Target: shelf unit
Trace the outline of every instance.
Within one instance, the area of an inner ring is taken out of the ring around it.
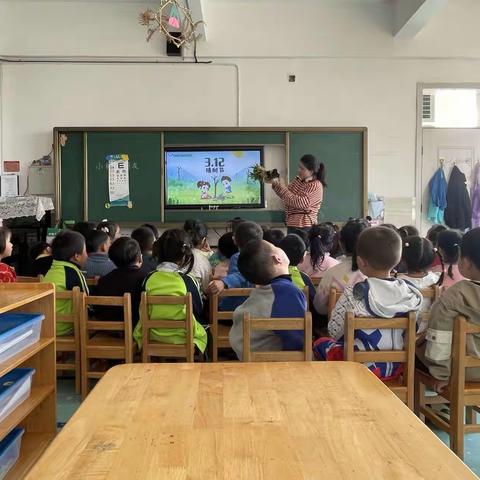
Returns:
[[[7,475],[6,480],[19,480],[25,477],[28,472],[42,454],[56,434],[56,382],[55,359],[55,290],[53,284],[33,283],[0,284],[0,314],[12,312],[42,313],[45,317],[42,323],[40,341],[0,364],[0,377],[18,367],[27,367],[35,369],[30,397],[18,407],[6,418],[0,424],[0,441],[16,426],[22,426],[25,430],[22,440],[20,456],[17,462]]]

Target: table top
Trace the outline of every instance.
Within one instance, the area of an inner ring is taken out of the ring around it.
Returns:
[[[300,362],[294,363],[134,364],[115,367],[108,372],[57,437],[27,477],[31,480],[78,479],[112,480],[187,479],[257,479],[294,480],[336,478],[343,479],[405,479],[464,480],[477,478],[390,390],[362,365],[345,362]]]

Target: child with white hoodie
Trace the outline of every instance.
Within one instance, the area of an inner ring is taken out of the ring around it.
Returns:
[[[364,281],[347,287],[338,301],[333,311],[327,327],[331,338],[320,338],[314,344],[314,356],[320,360],[343,360],[344,330],[346,313],[351,310],[356,316],[364,317],[392,318],[406,315],[411,311],[418,311],[421,307],[423,298],[419,289],[406,281],[391,277],[391,272],[401,260],[402,244],[400,236],[394,230],[384,227],[374,227],[363,231],[358,239],[357,248],[357,260],[360,271],[368,278]],[[404,345],[403,330],[375,329],[355,331],[355,349],[360,351],[379,350],[402,350]],[[402,364],[390,362],[386,363],[370,363],[366,366],[381,379],[390,379],[398,377],[402,372]]]

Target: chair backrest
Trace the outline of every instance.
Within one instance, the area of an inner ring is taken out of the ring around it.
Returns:
[[[342,293],[334,287],[333,286],[330,290],[328,302],[328,317],[330,317],[334,309],[336,304]]]
[[[407,404],[413,406],[413,394],[415,359],[416,329],[416,312],[409,312],[408,317],[396,318],[389,318],[355,317],[352,311],[346,312],[346,318],[344,336],[344,360],[363,363],[372,362],[396,362],[404,364],[403,382],[403,386],[407,388]],[[404,350],[395,350],[355,351],[354,347],[355,331],[360,329],[364,330],[373,329],[395,329],[404,330]]]
[[[133,338],[132,333],[132,317],[131,298],[130,293],[126,293],[122,296],[86,296],[85,298],[81,324],[82,326],[82,347],[86,347],[90,338],[90,332],[96,332],[100,331],[107,332],[124,332],[126,359],[127,362],[132,362],[133,358],[132,343]],[[89,306],[119,307],[119,315],[121,307],[123,311],[121,312],[122,321],[117,318],[109,320],[98,320],[94,318],[89,318]]]
[[[97,286],[100,277],[98,276],[91,278],[87,278],[86,280],[87,286]]]
[[[75,330],[75,334],[76,334],[82,312],[85,296],[84,292],[81,292],[79,287],[75,287],[70,291],[56,292],[56,300],[72,300],[72,314],[56,314],[56,322],[67,323],[73,323]]]
[[[43,276],[41,275],[39,275],[35,277],[21,276],[17,276],[16,278],[18,283],[38,283],[42,282],[43,278]]]
[[[192,295],[188,293],[184,296],[148,296],[144,291],[141,298],[140,313],[140,319],[142,326],[142,358],[143,362],[149,362],[151,356],[177,356],[185,357],[189,363],[194,361],[193,324]],[[186,341],[185,345],[175,345],[150,341],[150,329],[185,329]],[[155,305],[185,305],[186,309],[185,319],[181,320],[159,319],[151,320],[149,312],[149,307]]]
[[[306,286],[303,288],[303,292],[306,300],[307,307],[307,311],[310,307],[310,290],[308,286]]]
[[[455,397],[460,401],[463,397],[465,386],[466,368],[480,368],[480,359],[467,354],[466,348],[467,346],[467,335],[475,334],[480,336],[480,326],[468,321],[464,316],[458,316],[455,320],[455,324],[453,333],[452,350],[452,358],[450,384],[451,395]]]
[[[304,318],[254,318],[250,318],[250,313],[245,311],[243,321],[243,362],[250,362],[312,361],[312,317],[310,312],[306,312]],[[251,332],[260,331],[292,331],[301,329],[304,333],[304,348],[300,351],[267,351],[251,352]]]
[[[249,297],[254,288],[233,288],[231,289],[225,289],[220,293],[211,295],[210,300],[210,319],[211,323],[218,322],[218,320],[233,320],[233,315],[234,311],[219,311],[219,305],[221,300],[225,298],[240,297]]]
[[[430,299],[432,304],[439,298],[444,288],[437,285],[435,285],[428,288],[421,289],[421,293],[424,299]],[[421,317],[421,321],[420,323],[424,326],[421,328],[425,329],[428,324],[429,319],[430,315],[430,309],[420,312]]]

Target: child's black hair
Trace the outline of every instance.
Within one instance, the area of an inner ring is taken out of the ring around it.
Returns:
[[[184,229],[190,237],[194,248],[197,248],[201,246],[203,241],[207,238],[208,234],[208,229],[206,225],[202,222],[194,219],[191,219],[184,222]]]
[[[356,245],[359,237],[362,232],[366,229],[370,227],[369,222],[365,219],[359,218],[361,219],[350,219],[342,228],[339,235],[345,254],[352,257],[352,271],[357,271],[358,269],[357,261],[356,256]]]
[[[85,247],[85,239],[83,235],[78,232],[69,230],[63,230],[57,234],[53,240],[51,246],[53,259],[60,261],[68,261],[77,254],[82,254]]]
[[[119,225],[117,223],[109,221],[102,221],[97,225],[96,229],[104,232],[107,233],[113,243],[115,239],[116,234],[118,229],[119,229]]]
[[[438,282],[438,285],[443,285],[445,274],[445,265],[448,265],[447,275],[453,280],[453,265],[458,263],[460,255],[460,247],[463,235],[459,230],[446,230],[440,232],[437,237],[437,246],[440,251],[440,257],[442,264],[442,273]]]
[[[109,238],[108,234],[102,231],[98,230],[92,230],[87,234],[86,241],[86,245],[87,253],[97,253],[102,245],[107,242],[108,242]]]
[[[165,231],[155,243],[154,246],[154,255],[158,260],[159,264],[165,262],[175,263],[188,274],[192,270],[194,263],[193,247],[189,235],[183,230],[173,229]]]
[[[5,252],[8,241],[11,237],[11,233],[10,229],[5,226],[1,226],[0,229],[0,254],[2,254]]]
[[[434,224],[428,231],[426,237],[427,239],[431,241],[435,248],[437,245],[437,240],[439,233],[440,233],[447,230],[447,229],[448,228],[443,225],[439,224]]]
[[[85,238],[86,238],[89,232],[96,229],[96,224],[92,222],[84,221],[80,221],[75,223],[72,230],[82,234]]]
[[[417,228],[413,226],[409,225],[399,227],[398,232],[404,242],[407,237],[419,236],[420,234]]]
[[[253,240],[259,240],[263,239],[263,231],[261,227],[257,223],[250,221],[246,221],[239,224],[236,229],[234,235],[235,241],[240,251],[247,245],[247,243]]]
[[[225,258],[229,259],[238,252],[238,248],[235,244],[233,240],[233,232],[228,232],[220,237],[218,241],[218,250]]]
[[[137,241],[128,237],[121,237],[113,242],[108,253],[110,260],[114,263],[117,268],[126,267],[133,265],[141,260],[141,250]]]
[[[480,228],[474,228],[464,235],[462,239],[460,248],[461,252],[461,257],[469,259],[473,263],[476,268],[480,270]]]
[[[238,260],[238,267],[239,271],[247,281],[255,285],[266,285],[270,284],[274,276],[273,270],[272,249],[274,248],[270,243],[260,239],[252,240],[241,250]]]
[[[325,257],[331,250],[335,241],[336,233],[332,225],[328,223],[321,223],[323,224],[313,225],[310,230],[308,236],[308,243],[310,250],[310,260],[312,268],[315,270],[319,269],[325,258]]]
[[[146,223],[142,225],[141,226],[141,227],[145,227],[150,229],[153,233],[156,241],[159,238],[160,234],[158,228],[154,225],[150,223]]]
[[[283,231],[279,229],[268,229],[264,230],[263,239],[274,245],[278,247],[282,241],[285,237],[285,235]]]
[[[36,260],[38,256],[42,254],[45,250],[49,248],[50,246],[48,243],[44,242],[38,242],[34,244],[30,247],[29,253],[29,257],[32,261]]]
[[[278,246],[280,248],[285,252],[290,261],[290,265],[295,267],[299,265],[303,260],[307,249],[305,242],[298,235],[294,234],[289,234],[282,240]]]
[[[142,253],[149,252],[153,251],[153,246],[155,241],[155,237],[153,232],[150,228],[146,227],[140,227],[136,229],[131,233],[131,238],[135,240],[140,246]]]
[[[400,262],[402,250],[402,243],[400,235],[392,229],[384,226],[367,228],[359,235],[356,247],[356,254],[368,263],[372,267],[377,270],[392,270]]]
[[[407,268],[407,273],[412,272],[427,272],[434,261],[436,253],[435,249],[431,241],[425,238],[418,236],[407,236],[404,241],[403,245],[402,258]]]

